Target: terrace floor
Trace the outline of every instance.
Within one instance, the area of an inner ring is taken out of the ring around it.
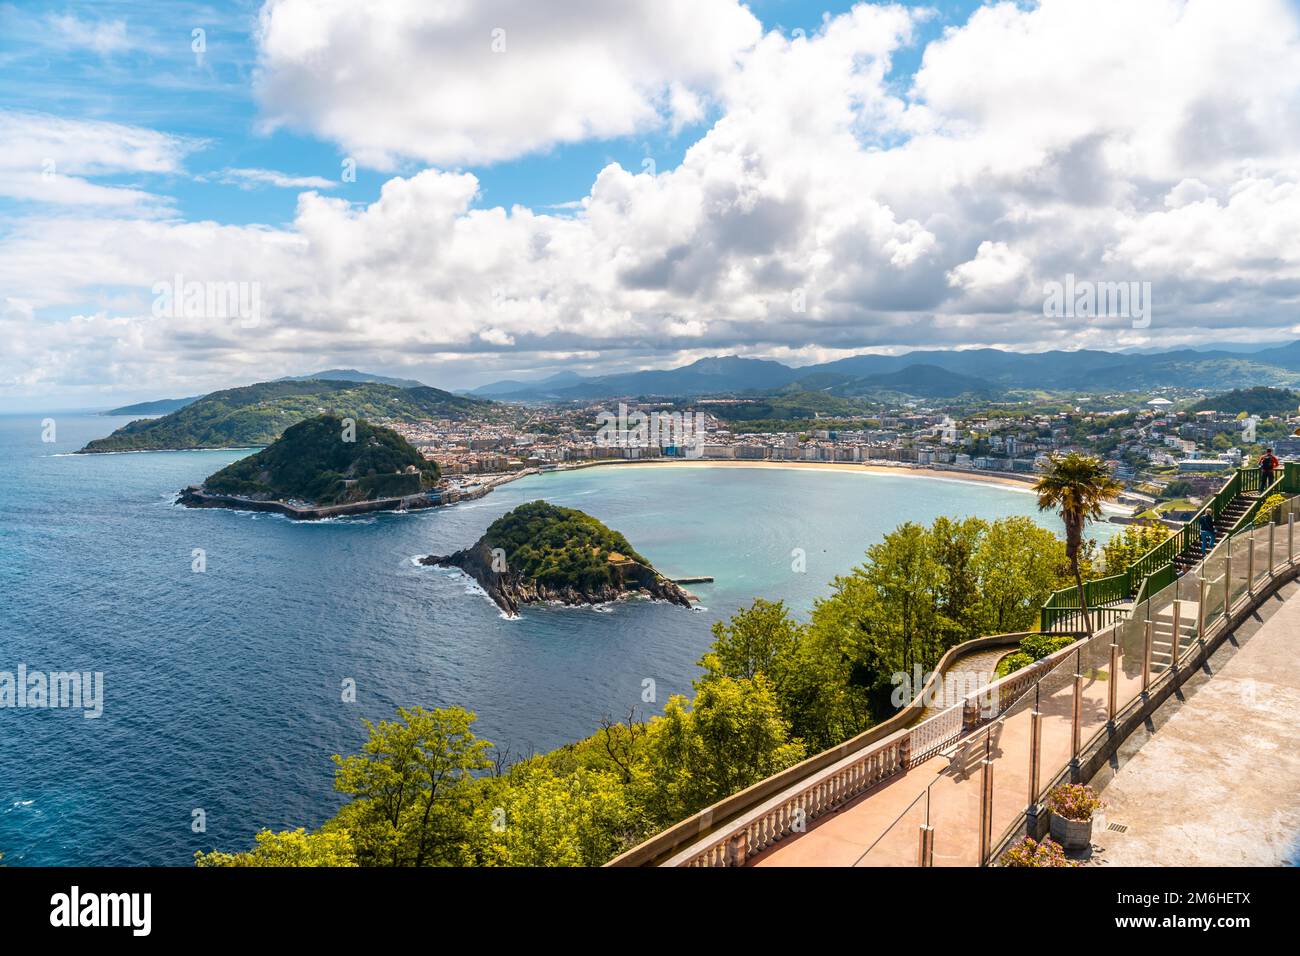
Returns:
[[[1156,712],[1146,727],[1132,735],[1093,783],[1107,805],[1093,829],[1093,863],[1123,866],[1165,866],[1296,865],[1300,858],[1300,749],[1297,745],[1300,702],[1300,583],[1288,583],[1218,649],[1201,671],[1187,678],[1179,692]]]

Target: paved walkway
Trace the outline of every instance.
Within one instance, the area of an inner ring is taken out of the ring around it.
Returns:
[[[1120,749],[1116,764],[1093,781],[1107,805],[1103,825],[1094,827],[1095,861],[1105,865],[1162,866],[1296,865],[1300,823],[1300,591],[1300,584],[1287,584],[1214,653],[1204,670],[1185,681],[1182,690],[1154,715],[1151,727],[1132,736]],[[1108,828],[1114,823],[1126,828],[1123,833]]]

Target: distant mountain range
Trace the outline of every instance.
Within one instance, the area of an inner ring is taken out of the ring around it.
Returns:
[[[536,382],[502,381],[477,388],[466,394],[508,401],[594,400],[627,396],[687,397],[754,394],[783,390],[820,391],[843,397],[890,397],[903,394],[920,398],[993,397],[1016,391],[1141,391],[1166,385],[1215,389],[1300,385],[1300,341],[1251,352],[1183,349],[1160,352],[1127,353],[1089,350],[1024,353],[992,349],[914,351],[898,355],[863,354],[812,366],[792,367],[773,361],[732,356],[708,357],[678,368],[584,377],[569,372]]]

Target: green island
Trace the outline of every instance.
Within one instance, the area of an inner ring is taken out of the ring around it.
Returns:
[[[636,592],[689,607],[691,597],[677,585],[661,576],[631,545],[625,537],[584,512],[539,500],[521,505],[494,521],[474,546],[447,556],[429,556],[421,559],[422,564],[455,567],[472,576],[505,612],[515,614],[521,604],[552,601],[567,604],[601,604]]]
[[[268,446],[291,425],[326,412],[352,418],[380,418],[401,421],[461,418],[492,403],[462,397],[428,386],[408,388],[371,382],[313,379],[269,382],[213,392],[159,418],[134,420],[106,437],[89,442],[80,452],[84,453]]]
[[[291,425],[267,448],[233,463],[208,477],[201,487],[182,492],[181,503],[196,507],[223,506],[222,496],[261,502],[294,502],[314,506],[336,506],[416,495],[434,489],[440,477],[437,463],[425,459],[416,448],[392,430],[361,420],[352,421],[327,413]]]

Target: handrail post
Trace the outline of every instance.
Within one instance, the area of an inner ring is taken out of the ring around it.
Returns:
[[[1253,598],[1254,594],[1254,554],[1255,550],[1254,543],[1254,533],[1252,529],[1247,535],[1248,544],[1247,565],[1247,594]]]
[[[933,867],[933,857],[934,831],[933,827],[927,824],[921,824],[919,828],[918,867]]]
[[[979,866],[987,865],[991,851],[992,809],[993,787],[992,781],[993,773],[993,761],[986,755],[982,762],[981,783],[981,806],[980,825]]]
[[[1227,547],[1225,553],[1224,573],[1225,601],[1224,613],[1226,619],[1230,612],[1232,597],[1232,560],[1233,540],[1231,536],[1226,537]]]
[[[1145,625],[1142,683],[1142,691],[1145,695],[1149,691],[1153,651],[1153,621],[1147,618]]]
[[[1181,636],[1181,600],[1176,598],[1175,599],[1172,606],[1173,620],[1173,626],[1171,655],[1174,662],[1178,660],[1180,654]]]
[[[1294,538],[1295,516],[1294,511],[1288,509],[1287,522],[1288,526],[1287,535],[1287,565],[1294,564]]]
[[[1270,577],[1273,575],[1275,564],[1275,523],[1270,519],[1268,526],[1269,531],[1268,535],[1269,543],[1268,573]]]
[[[1037,818],[1040,789],[1041,763],[1041,746],[1042,714],[1036,709],[1031,712],[1030,745],[1029,796],[1027,808],[1027,818]]]
[[[1117,707],[1118,676],[1120,665],[1120,648],[1118,644],[1112,643],[1110,647],[1110,671],[1108,685],[1108,722],[1113,725],[1116,717]]]
[[[1203,642],[1205,638],[1206,607],[1208,583],[1202,574],[1198,579],[1199,594],[1198,601],[1197,638],[1198,642]]]
[[[1077,656],[1074,678],[1074,688],[1072,708],[1072,736],[1071,759],[1072,780],[1078,782],[1076,778],[1079,767],[1078,761],[1081,748],[1081,721],[1083,682],[1083,676],[1080,671],[1081,661],[1077,658],[1080,652],[1076,652]]]

